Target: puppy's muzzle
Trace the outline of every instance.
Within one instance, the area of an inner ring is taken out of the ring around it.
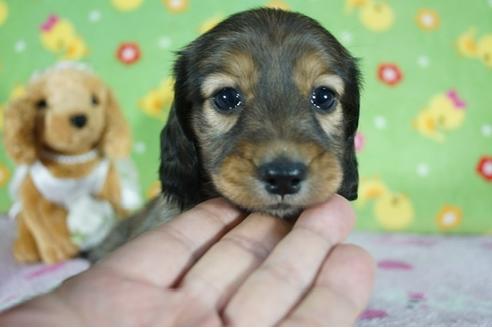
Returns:
[[[84,127],[87,123],[88,120],[86,115],[74,115],[70,117],[70,123],[75,127],[80,129]]]
[[[307,172],[307,168],[305,164],[300,162],[295,162],[281,157],[259,167],[258,172],[260,179],[264,184],[267,191],[271,194],[283,196],[297,193],[301,189],[302,183],[306,178]]]

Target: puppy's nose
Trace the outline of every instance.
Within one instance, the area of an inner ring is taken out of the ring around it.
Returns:
[[[307,168],[305,164],[298,162],[294,162],[286,160],[275,160],[259,167],[259,174],[260,178],[265,184],[265,188],[269,193],[283,196],[287,194],[295,194],[300,190],[302,182],[306,177]]]
[[[86,125],[87,121],[87,119],[86,115],[74,115],[70,117],[70,120],[71,124],[77,128],[82,128]]]

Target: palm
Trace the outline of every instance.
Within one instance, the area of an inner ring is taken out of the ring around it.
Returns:
[[[335,246],[347,236],[353,224],[353,215],[345,201],[337,196],[327,203],[304,212],[293,228],[279,220],[258,214],[252,214],[245,218],[237,211],[221,200],[209,201],[187,212],[171,222],[131,242],[85,273],[72,279],[52,294],[37,299],[7,314],[5,323],[22,324],[22,319],[29,323],[44,324],[60,323],[67,324],[196,326],[207,325],[351,325],[366,304],[372,282],[372,264],[369,256],[358,247],[346,245]]]

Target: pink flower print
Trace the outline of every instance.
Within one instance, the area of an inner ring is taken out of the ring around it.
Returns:
[[[356,152],[360,152],[364,149],[365,143],[365,137],[361,132],[357,132],[354,139],[354,144]]]
[[[365,320],[380,319],[388,316],[387,312],[383,310],[377,309],[367,309],[359,316],[359,320]]]
[[[426,298],[425,299],[425,294],[421,292],[409,292],[408,295],[409,300],[412,301],[416,302],[420,301],[424,301]]]
[[[480,245],[485,249],[492,250],[492,242],[485,242]]]
[[[385,270],[402,270],[406,271],[411,270],[413,269],[412,265],[409,264],[405,262],[396,260],[382,260],[378,262],[378,268]]]

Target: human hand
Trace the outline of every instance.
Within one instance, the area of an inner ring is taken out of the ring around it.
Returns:
[[[340,196],[335,196],[327,202],[304,211],[293,227],[281,220],[254,212],[246,217],[222,199],[214,199],[203,203],[179,216],[170,222],[133,240],[87,271],[69,280],[53,292],[35,299],[0,315],[0,325],[163,325],[167,326],[228,325],[352,325],[367,304],[373,280],[373,266],[371,257],[358,246],[339,244],[346,238],[354,224],[354,214],[348,202]]]

